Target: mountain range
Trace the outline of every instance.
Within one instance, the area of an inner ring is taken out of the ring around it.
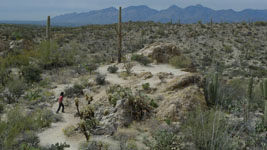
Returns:
[[[201,21],[204,23],[210,22],[212,17],[213,22],[230,22],[228,23],[237,22],[241,22],[243,21],[248,22],[263,21],[267,21],[267,10],[259,10],[247,9],[240,11],[235,11],[231,9],[225,10],[215,10],[205,7],[201,5],[190,6],[185,8],[181,8],[175,5],[173,5],[168,8],[163,10],[159,10],[153,9],[143,5],[139,6],[132,6],[122,9],[122,18],[123,22],[134,21],[151,21],[164,23],[171,22],[175,23],[179,21],[181,23],[195,23]],[[72,13],[60,15],[52,18],[52,25],[65,26],[78,26],[92,24],[110,24],[118,22],[118,9],[111,7],[109,8],[80,13]],[[0,23],[5,23],[28,24],[32,24],[45,25],[45,21],[0,21]]]

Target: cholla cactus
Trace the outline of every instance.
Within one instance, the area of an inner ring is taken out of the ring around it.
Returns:
[[[75,98],[75,104],[77,111],[78,116],[82,117],[81,116],[79,109],[79,99],[77,98]]]
[[[80,124],[79,122],[79,126],[83,134],[85,135],[87,142],[90,140],[90,136],[87,131],[86,126],[86,124],[83,120]]]

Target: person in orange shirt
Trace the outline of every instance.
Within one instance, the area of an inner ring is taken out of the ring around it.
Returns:
[[[64,94],[62,91],[58,100],[59,104],[59,105],[58,109],[56,113],[58,113],[60,110],[62,106],[62,113],[64,113],[64,107],[63,100]]]

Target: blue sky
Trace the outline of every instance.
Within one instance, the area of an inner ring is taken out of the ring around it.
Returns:
[[[249,8],[254,9],[267,9],[267,0],[0,0],[0,20],[42,20],[48,15],[54,16],[66,13],[77,12],[85,12],[91,10],[95,10],[109,7],[113,6],[114,7],[122,6],[125,7],[133,5],[146,5],[152,8],[158,9],[163,9],[167,8],[171,5],[176,5],[180,7],[185,7],[198,4],[218,10],[219,9],[228,9],[241,10]]]

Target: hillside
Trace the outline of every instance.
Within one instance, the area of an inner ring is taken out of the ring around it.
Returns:
[[[56,150],[60,149],[71,150],[119,150],[188,150],[206,150],[223,149],[227,150],[260,149],[266,149],[266,142],[267,127],[264,123],[265,117],[265,96],[267,84],[267,26],[266,22],[244,23],[227,23],[167,24],[148,22],[128,22],[122,24],[123,30],[122,63],[117,63],[117,40],[116,25],[91,25],[79,27],[52,27],[51,33],[52,41],[47,41],[45,37],[45,27],[41,26],[15,25],[0,24],[0,145],[3,150],[15,150],[19,147],[24,150]],[[65,113],[56,113],[60,92],[64,92]],[[149,10],[147,14],[155,12]],[[112,8],[105,11],[113,11]]]

